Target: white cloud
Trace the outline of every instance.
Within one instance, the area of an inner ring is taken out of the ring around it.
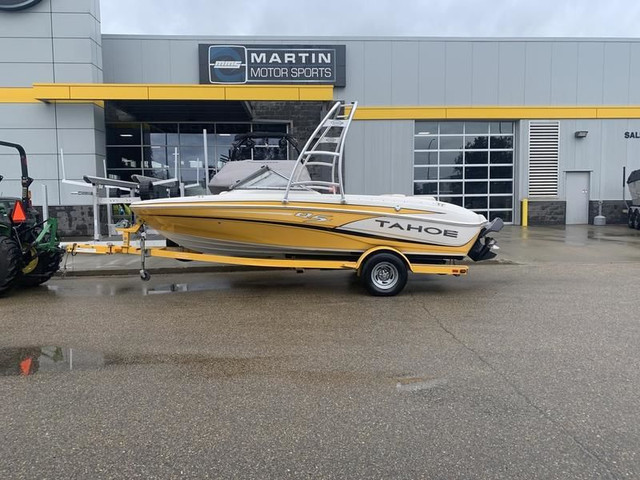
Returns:
[[[637,37],[640,21],[640,3],[621,0],[539,0],[533,1],[511,0],[323,0],[314,2],[301,0],[101,0],[102,33],[170,35],[230,36],[235,35],[286,36],[399,36],[526,37]]]

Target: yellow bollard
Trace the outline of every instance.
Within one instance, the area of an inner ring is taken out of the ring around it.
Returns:
[[[522,199],[522,206],[521,213],[522,219],[521,223],[523,227],[527,227],[528,225],[528,200],[529,199],[526,198]]]

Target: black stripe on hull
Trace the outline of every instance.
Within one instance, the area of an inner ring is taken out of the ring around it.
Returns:
[[[147,216],[166,218],[186,218],[216,221],[228,221],[254,223],[260,224],[284,226],[296,228],[303,228],[317,230],[337,234],[347,235],[377,240],[390,240],[404,243],[424,246],[425,245],[429,246],[459,248],[459,246],[451,246],[426,242],[422,242],[383,236],[381,235],[375,235],[358,232],[339,230],[339,227],[323,227],[319,225],[295,224],[284,222],[269,221],[233,218],[228,218],[208,217],[184,215],[157,215],[149,215]],[[143,217],[146,215],[139,215]]]

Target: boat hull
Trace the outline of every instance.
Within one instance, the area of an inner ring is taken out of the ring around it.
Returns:
[[[292,195],[286,204],[274,193],[240,195],[230,192],[222,195],[144,201],[132,204],[131,208],[144,223],[178,245],[197,252],[236,256],[259,257],[355,257],[375,246],[390,246],[409,256],[425,257],[434,261],[463,258],[474,245],[486,220],[481,216],[462,208],[431,200],[424,200],[414,197],[388,196],[347,196],[346,202],[342,203],[339,195]]]

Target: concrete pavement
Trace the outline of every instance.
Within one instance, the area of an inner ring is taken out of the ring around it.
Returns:
[[[22,353],[42,352],[39,369],[29,376],[0,376],[0,478],[22,479],[39,478],[196,478],[545,479],[640,478],[640,352],[639,298],[628,287],[638,281],[639,265],[620,255],[618,264],[608,262],[589,252],[603,248],[588,238],[585,246],[549,241],[559,259],[582,252],[593,263],[479,264],[464,278],[413,275],[401,296],[375,299],[365,294],[351,272],[244,272],[156,275],[147,283],[135,277],[57,278],[40,288],[19,291],[0,301],[0,352],[19,373]],[[62,360],[54,363],[56,345],[62,348]]]

